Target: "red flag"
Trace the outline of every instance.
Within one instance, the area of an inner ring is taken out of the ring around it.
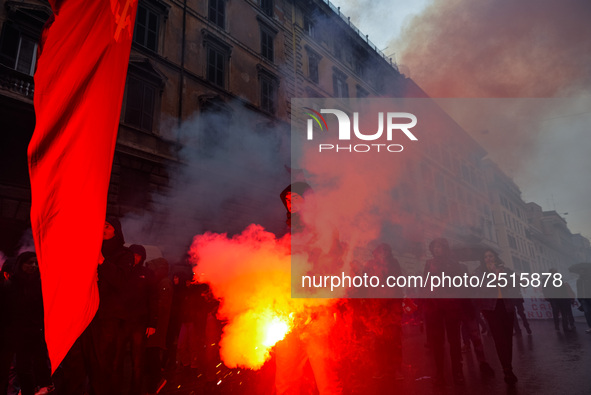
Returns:
[[[50,0],[54,14],[54,20],[44,32],[42,48],[35,75],[35,89],[34,102],[36,117],[36,127],[28,149],[32,197],[31,221],[41,273],[45,316],[45,335],[53,372],[57,368],[72,345],[91,321],[98,307],[97,269],[106,212],[107,195],[130,51],[137,4],[137,0]]]

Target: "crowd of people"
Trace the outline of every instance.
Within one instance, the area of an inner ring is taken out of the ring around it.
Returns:
[[[0,310],[2,314],[0,335],[0,394],[40,395],[48,393],[63,395],[81,395],[154,394],[159,392],[166,383],[163,372],[179,368],[200,368],[206,357],[205,331],[207,316],[217,308],[217,302],[212,298],[207,285],[194,282],[190,266],[180,266],[173,273],[167,259],[157,258],[146,263],[146,249],[136,244],[126,247],[120,223],[116,218],[106,218],[101,251],[104,259],[98,266],[99,307],[94,319],[78,339],[52,376],[44,335],[44,318],[41,280],[35,252],[21,253],[14,263],[8,262],[3,265],[0,287]]]
[[[25,252],[3,266],[0,278],[0,307],[3,318],[0,324],[0,393],[30,395],[50,393],[61,395],[81,395],[156,394],[163,388],[170,372],[176,369],[198,370],[204,372],[207,380],[214,381],[214,373],[207,369],[220,359],[216,345],[223,325],[214,318],[218,303],[206,285],[193,281],[190,266],[178,266],[181,270],[173,270],[164,257],[146,261],[146,248],[136,244],[126,247],[120,222],[115,218],[106,218],[101,253],[104,258],[98,267],[99,308],[93,320],[52,375],[44,338],[41,280],[35,252]],[[532,334],[523,306],[523,298],[518,287],[488,287],[479,290],[478,297],[454,294],[442,287],[427,298],[406,299],[402,292],[387,298],[359,298],[354,294],[329,307],[319,307],[300,317],[302,323],[276,345],[274,352],[274,391],[277,395],[306,392],[305,386],[315,386],[319,394],[342,394],[347,384],[344,372],[363,369],[362,357],[373,370],[373,376],[404,380],[402,314],[411,315],[425,325],[426,345],[432,358],[434,386],[442,386],[448,381],[456,385],[464,385],[462,353],[473,350],[483,377],[492,378],[497,376],[483,345],[482,333],[489,333],[493,339],[503,379],[511,387],[519,380],[512,367],[512,336],[521,333],[518,315],[526,332]],[[575,330],[572,306],[576,296],[565,281],[561,286],[545,287],[545,296],[552,306],[555,329],[567,332]],[[424,274],[464,275],[469,270],[454,257],[447,240],[439,237],[429,244],[430,258],[425,262]],[[356,268],[372,275],[402,275],[401,267],[388,244],[382,243],[373,249],[372,258]],[[280,194],[288,213],[288,226],[303,227],[298,211],[310,188],[306,185],[293,184]],[[511,273],[494,250],[484,249],[475,275]],[[578,296],[591,329],[590,269],[584,266],[572,269],[579,274]],[[312,384],[304,379],[306,363],[311,367]]]

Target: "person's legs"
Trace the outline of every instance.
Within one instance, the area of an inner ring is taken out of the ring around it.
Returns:
[[[276,367],[275,382],[277,395],[300,395],[300,386],[302,377],[304,373],[304,366],[307,359],[303,344],[299,339],[297,334],[292,332],[286,336],[283,340],[277,343],[275,347],[276,363]]]
[[[134,325],[130,338],[131,358],[132,366],[131,389],[130,393],[133,395],[138,395],[142,393],[142,378],[145,349],[145,343],[146,337],[145,332],[146,328],[142,325]]]
[[[119,319],[100,319],[92,323],[92,339],[89,347],[94,348],[92,355],[90,380],[92,395],[112,395],[117,393],[118,368],[117,355],[117,349],[119,345],[122,330]]]
[[[16,355],[16,370],[19,380],[22,395],[34,395],[35,391],[35,377],[33,369],[33,352],[28,339],[19,339],[17,344]]]
[[[443,381],[444,377],[444,353],[445,331],[445,324],[443,314],[440,310],[433,310],[425,314],[428,338],[428,343],[432,349],[433,353],[436,370],[436,381]]]
[[[149,347],[145,349],[145,366],[144,373],[146,389],[148,393],[156,393],[158,385],[162,379],[161,362],[161,356],[162,350],[157,347]]]
[[[87,373],[87,364],[85,360],[83,349],[84,336],[88,336],[86,330],[75,342],[60,365],[56,370],[53,376],[55,383],[56,390],[59,395],[75,395],[84,394],[86,389]]]
[[[33,365],[36,384],[41,388],[53,386],[51,375],[51,370],[48,353],[47,346],[46,347],[44,332],[39,332],[37,334],[33,344],[34,348],[33,353]]]
[[[572,310],[572,304],[573,300],[572,299],[568,299],[567,302],[567,309],[566,307],[567,315],[567,320],[571,329],[575,330],[575,322]]]
[[[459,384],[464,381],[463,376],[461,350],[460,319],[459,311],[446,311],[444,315],[445,321],[445,329],[449,347],[452,371],[454,381]]]
[[[588,327],[591,328],[591,299],[580,299],[581,303],[584,310],[584,314]]]
[[[568,311],[570,308],[570,301],[566,299],[561,299],[557,301],[558,307],[562,320],[562,327],[564,332],[568,332],[570,329],[570,327],[568,315]]]
[[[342,394],[343,390],[341,383],[339,379],[337,370],[335,368],[336,364],[334,358],[334,352],[329,348],[330,341],[328,337],[312,335],[306,340],[306,350],[312,369],[318,390],[319,395],[338,395]]]
[[[193,323],[182,323],[179,334],[177,348],[177,352],[176,356],[181,366],[190,366],[191,362],[190,345],[190,338],[191,330]]]
[[[513,312],[506,312],[502,300],[499,300],[494,311],[488,310],[483,312],[488,322],[495,344],[495,346],[499,360],[505,373],[512,372],[512,342],[513,320]]]
[[[511,333],[514,333],[518,335],[521,335],[521,330],[518,319],[517,320],[517,315],[516,311],[514,311],[512,312],[513,318],[513,332]]]
[[[525,313],[524,307],[524,303],[518,303],[516,307],[517,313],[521,319],[524,327],[525,328],[527,333],[531,335],[531,329]]]

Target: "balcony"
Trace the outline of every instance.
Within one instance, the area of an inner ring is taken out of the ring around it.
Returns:
[[[34,81],[33,76],[17,71],[4,65],[0,64],[0,91],[8,91],[20,96],[24,99],[33,100],[34,90]]]

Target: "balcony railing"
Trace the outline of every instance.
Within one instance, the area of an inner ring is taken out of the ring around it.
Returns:
[[[385,60],[397,71],[399,71],[396,63],[392,59],[392,58],[387,56],[374,44],[369,40],[368,35],[364,35],[350,20],[350,17],[346,17],[345,15],[340,12],[340,7],[337,7],[328,0],[321,0],[325,3],[355,32],[379,55]]]
[[[34,81],[32,76],[15,70],[4,65],[0,64],[0,89],[16,93],[32,100],[34,93]]]

